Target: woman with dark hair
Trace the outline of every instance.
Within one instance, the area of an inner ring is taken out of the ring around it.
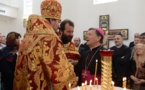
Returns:
[[[1,78],[2,80],[3,85],[4,83],[4,90],[13,90],[13,81],[15,68],[17,56],[17,52],[19,48],[20,39],[21,35],[19,33],[15,32],[11,32],[7,35],[6,40],[6,47],[2,48],[0,55],[0,68],[2,76]]]

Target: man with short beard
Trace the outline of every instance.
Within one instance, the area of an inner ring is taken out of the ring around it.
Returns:
[[[73,65],[77,65],[76,64],[78,61],[80,57],[80,55],[76,47],[72,41],[71,41],[73,37],[74,28],[74,24],[71,20],[65,19],[67,20],[62,21],[60,25],[60,37],[64,45],[65,52],[68,59]]]

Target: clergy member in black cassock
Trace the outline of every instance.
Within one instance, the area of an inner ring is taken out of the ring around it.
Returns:
[[[115,83],[115,86],[123,87],[122,86],[123,77],[127,77],[125,78],[129,77],[128,73],[129,63],[131,53],[130,48],[123,44],[123,38],[121,34],[117,34],[119,35],[115,35],[115,40],[114,38],[115,44],[116,45],[112,47],[109,49],[114,50],[114,54],[112,60],[112,78]]]
[[[92,28],[91,27],[88,31],[88,33],[86,37],[86,42],[87,40],[86,44],[90,47],[90,50],[86,51],[87,52],[82,53],[81,57],[78,63],[75,67],[75,72],[78,77],[79,77],[78,84],[79,85],[81,85],[82,82],[83,84],[86,80],[88,84],[91,79],[93,82],[94,78],[95,68],[96,64],[96,60],[98,60],[97,70],[97,74],[96,75],[98,79],[98,83],[100,84],[101,83],[100,79],[101,81],[101,57],[99,51],[103,49],[104,49],[102,45],[101,44],[103,40],[104,34],[105,33],[101,30],[103,29],[97,28],[98,29]]]

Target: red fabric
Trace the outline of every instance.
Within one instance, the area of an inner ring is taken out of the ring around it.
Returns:
[[[88,85],[90,82],[91,79],[92,81],[92,85],[94,82],[94,75],[92,75],[91,76],[90,71],[86,70],[82,70],[81,79],[81,80],[83,84],[86,80]],[[96,78],[98,78],[98,85],[101,85],[101,76],[100,75],[96,75]],[[86,71],[86,76],[84,76],[84,74]]]

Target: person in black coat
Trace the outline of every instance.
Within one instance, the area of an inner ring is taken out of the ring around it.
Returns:
[[[102,29],[98,28],[97,29],[93,28],[90,28],[88,31],[88,33],[86,37],[86,43],[89,47],[90,49],[87,51],[83,52],[79,61],[75,67],[75,72],[78,77],[79,77],[78,84],[79,85],[81,85],[82,82],[83,84],[86,80],[89,84],[90,80],[94,80],[95,68],[96,64],[96,60],[98,60],[98,63],[96,75],[98,79],[99,82],[97,83],[101,84],[101,57],[99,53],[100,50],[104,49],[102,45],[104,35],[104,31],[103,33]]]
[[[17,56],[17,52],[19,48],[19,40],[21,36],[19,33],[14,32],[10,32],[7,36],[6,41],[6,47],[2,48],[1,52],[0,53],[0,70],[2,75],[1,79],[4,87],[4,90],[13,90],[13,84],[14,74],[16,62]]]
[[[86,43],[83,44],[81,44],[79,48],[79,51],[80,55],[84,52],[85,52],[91,49],[89,47]]]
[[[123,38],[121,34],[117,34],[116,36],[115,34],[115,40],[114,38],[115,44],[116,45],[112,47],[109,49],[114,50],[114,52],[112,60],[112,76],[114,83],[115,81],[115,86],[123,87],[122,86],[122,81],[123,77],[126,77],[127,79],[128,75],[128,68],[129,64],[130,56],[131,53],[130,48],[123,44]]]

